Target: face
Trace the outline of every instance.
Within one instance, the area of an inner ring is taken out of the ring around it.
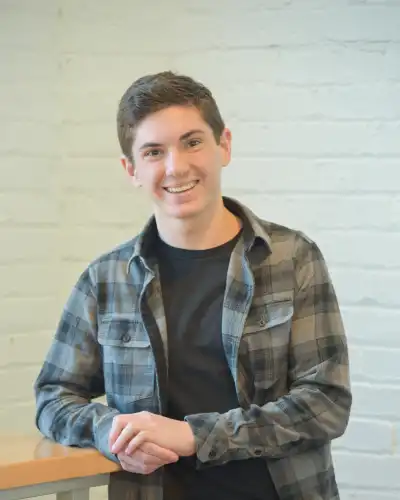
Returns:
[[[195,107],[173,106],[149,115],[137,126],[133,148],[133,166],[125,159],[123,163],[128,173],[133,179],[135,184],[142,186],[153,200],[156,217],[179,218],[188,218],[212,211],[221,200],[221,169],[230,162],[231,135],[229,130],[225,129],[218,145],[209,125],[204,121],[199,111]]]

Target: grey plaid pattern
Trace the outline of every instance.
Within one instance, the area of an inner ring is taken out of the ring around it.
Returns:
[[[243,233],[232,254],[229,265],[222,320],[222,337],[228,363],[236,384],[240,407],[221,415],[216,413],[186,416],[196,438],[198,468],[209,467],[251,457],[265,457],[281,500],[339,500],[329,442],[345,432],[351,407],[348,352],[342,321],[335,293],[322,255],[317,245],[303,234],[259,219],[249,210],[232,199],[224,198],[225,205],[242,218]],[[156,413],[165,412],[168,371],[166,326],[157,263],[152,252],[155,223],[152,218],[139,236],[95,260],[81,275],[67,302],[49,352],[35,384],[37,407],[37,426],[44,435],[65,445],[96,448],[111,460],[116,460],[106,444],[114,415],[145,410]],[[112,475],[109,490],[110,500],[162,500],[162,469],[148,476],[119,472]],[[107,398],[107,406],[92,400],[104,393]]]

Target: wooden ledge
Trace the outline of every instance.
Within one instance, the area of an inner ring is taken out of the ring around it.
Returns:
[[[70,479],[85,477],[114,472],[120,470],[118,465],[101,455],[97,450],[66,447],[55,443],[38,435],[16,436],[10,436],[0,435],[0,490],[15,488]]]

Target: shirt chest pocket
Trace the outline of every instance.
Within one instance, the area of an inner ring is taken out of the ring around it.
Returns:
[[[249,360],[256,388],[263,389],[269,388],[278,378],[287,373],[288,363],[288,354],[290,338],[291,322],[293,314],[293,302],[289,301],[275,302],[254,306],[250,310],[245,326],[242,340],[244,349]]]
[[[155,375],[155,361],[150,341],[142,323],[134,320],[130,317],[116,316],[112,315],[104,318],[99,326],[98,340],[102,348],[104,377],[106,393],[121,401],[148,398],[154,394]]]

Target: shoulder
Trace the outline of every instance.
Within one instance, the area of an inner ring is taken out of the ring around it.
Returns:
[[[128,262],[132,255],[134,251],[137,240],[139,236],[135,236],[135,237],[116,246],[110,250],[101,254],[92,261],[89,265],[89,269],[94,269],[105,264],[117,262]]]
[[[331,278],[325,258],[318,244],[307,234],[301,230],[292,228],[269,221],[265,220],[259,220],[265,231],[269,235],[270,255],[266,262],[269,268],[275,270],[275,275],[280,277],[283,281],[289,277],[294,290],[307,289],[312,285],[315,301],[318,294],[320,300],[324,293],[328,296],[328,292],[333,295]]]
[[[135,236],[135,237],[116,246],[110,250],[99,255],[90,262],[81,274],[79,282],[83,282],[95,287],[100,283],[107,283],[122,279],[126,275],[129,262],[134,252],[136,242],[139,236]]]
[[[249,223],[256,237],[260,238],[268,244],[272,253],[283,252],[287,257],[291,256],[295,257],[300,251],[300,253],[307,249],[317,248],[316,242],[302,230],[284,225],[278,222],[265,219],[259,216],[248,207],[235,200],[229,200],[234,202],[239,209],[244,217],[246,224]]]
[[[268,241],[270,248],[272,254],[284,254],[287,258],[291,258],[294,260],[300,260],[308,254],[312,254],[319,255],[322,259],[322,253],[316,241],[307,233],[300,229],[291,227],[272,221],[258,218],[258,222],[268,236]]]

